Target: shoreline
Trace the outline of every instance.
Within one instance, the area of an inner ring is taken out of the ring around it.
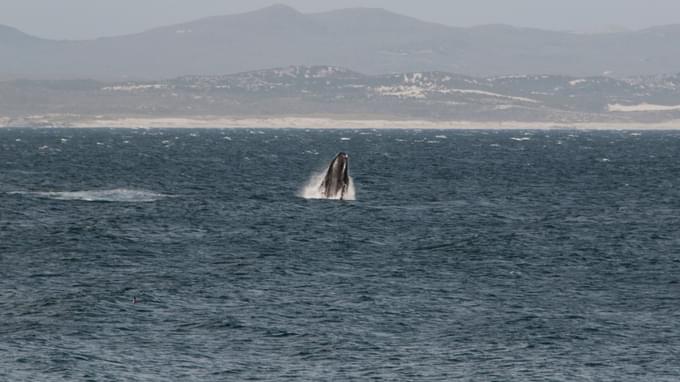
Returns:
[[[492,122],[466,121],[391,120],[383,119],[346,119],[325,117],[269,117],[257,118],[215,117],[191,118],[176,117],[168,118],[148,118],[138,117],[73,119],[45,116],[33,116],[24,118],[27,127],[64,128],[267,128],[328,129],[426,129],[449,130],[680,130],[680,120],[650,123],[636,122],[589,122],[569,123],[547,122],[496,121]],[[23,126],[10,126],[11,119],[0,117],[0,128]]]

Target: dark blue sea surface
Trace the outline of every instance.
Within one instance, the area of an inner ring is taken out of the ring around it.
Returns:
[[[285,380],[656,381],[680,381],[680,132],[270,130],[0,129],[0,381],[198,381]],[[348,152],[356,191],[356,201],[312,200],[298,196],[313,174],[323,169],[339,150]]]

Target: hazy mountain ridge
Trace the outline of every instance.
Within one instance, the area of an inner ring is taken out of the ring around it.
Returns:
[[[326,64],[349,68],[359,72],[373,74],[424,71],[441,71],[480,76],[534,73],[580,76],[608,75],[617,78],[675,72],[680,58],[680,25],[673,25],[651,28],[639,31],[601,34],[580,34],[496,25],[460,28],[425,22],[379,9],[354,8],[306,15],[286,6],[273,6],[261,10],[242,14],[212,17],[185,23],[157,28],[130,35],[83,41],[54,41],[35,38],[9,27],[0,27],[0,76],[20,78],[91,78],[111,80],[172,78],[189,74],[213,75],[292,65],[311,65]]]
[[[283,68],[217,76],[185,76],[169,80],[107,83],[89,80],[35,81],[24,80],[0,82],[1,117],[9,118],[4,125],[33,125],[33,116],[51,116],[40,120],[49,125],[57,125],[81,118],[105,117],[192,117],[215,116],[245,117],[272,116],[327,116],[349,118],[361,118],[492,121],[517,121],[566,123],[589,122],[659,122],[680,119],[680,74],[660,76],[639,76],[622,80],[603,76],[583,77],[536,75],[476,77],[439,72],[418,72],[384,75],[367,75],[334,66],[292,66]]]

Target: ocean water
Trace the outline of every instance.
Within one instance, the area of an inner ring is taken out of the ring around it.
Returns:
[[[0,129],[0,381],[240,381],[244,380],[605,381],[680,381],[680,132],[491,131],[215,130]],[[352,201],[304,199],[305,185],[340,151],[348,151],[357,197]]]

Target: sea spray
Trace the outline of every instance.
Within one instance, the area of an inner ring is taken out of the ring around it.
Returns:
[[[321,192],[321,185],[326,174],[326,169],[318,172],[313,173],[306,185],[299,191],[299,196],[306,199],[328,199],[339,200],[340,196],[336,196],[328,198]],[[356,190],[354,184],[353,178],[350,176],[347,190],[344,195],[343,200],[356,200]]]

